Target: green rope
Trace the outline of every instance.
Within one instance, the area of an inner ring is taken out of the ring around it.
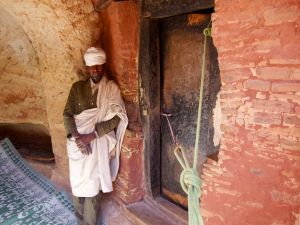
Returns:
[[[194,154],[193,168],[191,168],[187,159],[184,149],[177,145],[174,151],[176,157],[183,169],[183,170],[180,176],[180,182],[182,187],[184,191],[188,196],[188,211],[189,225],[202,225],[204,224],[200,210],[200,206],[199,199],[201,195],[201,185],[202,183],[197,172],[197,165],[198,159],[199,145],[201,125],[202,104],[203,98],[204,81],[205,73],[205,69],[206,65],[205,60],[206,53],[207,37],[211,35],[210,22],[208,26],[203,32],[205,37],[204,40],[204,44],[202,58],[201,85],[200,83],[199,100],[198,112],[197,123],[196,134]],[[179,156],[181,152],[182,157]]]

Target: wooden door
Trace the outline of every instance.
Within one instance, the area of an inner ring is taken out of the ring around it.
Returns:
[[[161,111],[167,113],[172,113],[170,120],[177,138],[178,143],[186,150],[190,162],[192,165],[195,140],[197,112],[198,108],[201,66],[201,61],[204,40],[203,29],[206,28],[210,20],[210,14],[186,14],[178,16],[170,17],[160,20],[160,26],[161,78]],[[161,122],[161,127],[162,131],[161,138],[161,192],[163,196],[183,207],[187,207],[187,200],[186,195],[181,188],[179,180],[182,169],[173,152],[174,146],[166,119],[162,117]],[[209,138],[211,111],[209,102],[210,60],[210,51],[208,48],[207,61],[207,73],[205,83],[205,93],[204,106],[202,120],[203,126],[201,130],[202,134],[200,141],[201,146],[199,160],[204,160],[207,151],[209,151],[207,141]]]

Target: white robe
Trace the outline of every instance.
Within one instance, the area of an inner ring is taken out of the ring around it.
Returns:
[[[97,104],[97,108],[89,109],[84,111],[78,115],[73,116],[79,133],[84,134],[94,132],[96,123],[109,120],[117,115],[120,119],[116,132],[112,131],[99,138],[94,139],[90,144],[93,154],[85,155],[81,153],[76,144],[74,139],[67,139],[67,148],[69,160],[70,180],[73,195],[79,197],[92,197],[97,195],[101,189],[104,193],[113,191],[112,183],[116,178],[119,167],[119,158],[123,139],[128,122],[124,104],[118,86],[112,81],[110,81],[103,77],[100,82],[98,87]],[[110,161],[110,155],[114,149],[115,151],[115,155]]]

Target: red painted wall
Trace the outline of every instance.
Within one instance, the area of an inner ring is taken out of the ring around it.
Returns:
[[[214,42],[218,50],[222,85],[220,96],[222,112],[222,137],[218,164],[212,165],[207,169],[203,186],[202,209],[206,225],[228,224],[233,225],[290,225],[299,224],[300,212],[300,39],[299,31],[300,21],[300,1],[285,0],[279,1],[266,0],[240,1],[217,0],[213,22],[213,34]],[[120,87],[125,100],[130,122],[121,155],[121,166],[119,175],[115,185],[115,194],[126,203],[137,201],[144,197],[143,161],[143,137],[138,116],[138,81],[137,62],[138,40],[138,6],[132,1],[125,2],[113,2],[102,14],[104,30],[104,49],[108,51],[109,66]]]
[[[103,48],[107,51],[108,59],[108,65],[113,76],[119,85],[124,99],[129,119],[129,125],[125,136],[121,154],[120,171],[115,186],[115,194],[126,203],[134,202],[142,199],[144,195],[143,180],[143,161],[142,157],[143,143],[142,127],[139,119],[138,88],[137,53],[138,55],[138,30],[139,26],[138,13],[138,7],[136,3],[132,1],[126,1],[122,2],[112,2],[108,8],[101,13],[103,24]]]
[[[279,1],[269,0],[238,1],[216,0],[216,6],[213,18],[213,38],[218,51],[222,86],[220,95],[222,112],[222,136],[218,164],[210,166],[205,176],[202,200],[203,214],[207,225],[229,224],[234,225],[289,225],[300,224],[300,0],[283,0]]]

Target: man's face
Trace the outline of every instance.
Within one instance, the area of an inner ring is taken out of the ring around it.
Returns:
[[[87,71],[90,77],[94,83],[98,83],[101,79],[103,75],[104,67],[104,65],[96,65],[92,66],[87,66]]]

